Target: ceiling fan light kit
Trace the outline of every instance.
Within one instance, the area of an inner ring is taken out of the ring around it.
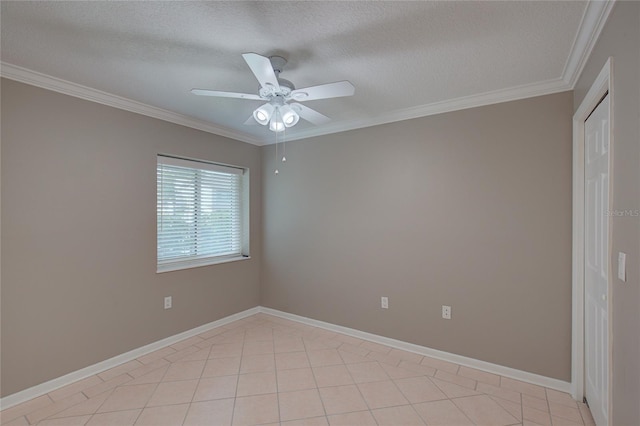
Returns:
[[[283,123],[287,127],[292,127],[296,125],[299,120],[299,116],[289,105],[285,105],[279,108]]]
[[[191,89],[192,93],[197,95],[235,98],[253,100],[263,100],[267,102],[254,110],[253,117],[257,123],[264,126],[268,124],[271,131],[280,132],[297,124],[300,118],[318,126],[331,120],[322,114],[297,102],[348,96],[352,96],[356,90],[349,81],[343,81],[296,89],[292,82],[281,78],[279,76],[287,62],[285,58],[278,56],[265,57],[254,53],[244,53],[243,57],[260,84],[258,95],[202,89]],[[251,120],[247,120],[246,124],[251,124]]]
[[[280,132],[284,130],[285,129],[285,125],[281,119],[280,117],[275,116],[270,120],[269,125],[269,129],[275,132]]]
[[[273,105],[268,103],[263,105],[256,109],[253,113],[254,118],[259,124],[264,125],[268,124],[271,117],[275,109]]]
[[[298,123],[300,117],[290,106],[286,104],[281,95],[275,95],[270,102],[259,107],[253,112],[253,116],[258,123],[262,125],[266,125],[269,124],[269,129],[276,132],[283,131],[285,127],[291,127]]]

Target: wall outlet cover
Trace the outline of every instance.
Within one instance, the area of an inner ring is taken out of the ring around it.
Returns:
[[[442,318],[445,319],[451,319],[451,306],[442,305]]]

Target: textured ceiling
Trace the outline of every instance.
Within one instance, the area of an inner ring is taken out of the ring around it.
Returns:
[[[332,118],[333,122],[319,129],[303,121],[286,133],[292,139],[427,114],[430,106],[513,89],[515,93],[529,93],[521,89],[562,81],[588,3],[583,1],[435,2],[243,2],[100,2],[1,2],[1,56],[3,65],[13,65],[210,123],[212,130],[259,144],[272,142],[273,134],[264,126],[243,124],[261,101],[193,96],[188,90],[195,87],[256,94],[259,85],[240,54],[251,51],[266,56],[277,54],[290,59],[281,76],[301,87],[348,79],[357,88],[354,97],[312,101],[305,104]]]

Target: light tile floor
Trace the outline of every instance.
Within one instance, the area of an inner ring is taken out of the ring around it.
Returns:
[[[349,336],[263,314],[257,314],[185,340],[1,412],[2,425],[205,425],[524,425],[590,425],[594,423],[587,407],[572,400],[568,394],[366,341]]]

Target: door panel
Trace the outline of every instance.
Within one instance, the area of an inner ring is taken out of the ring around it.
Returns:
[[[609,251],[608,244],[609,170],[609,96],[607,95],[596,108],[585,122],[585,190],[585,268],[584,272],[585,284],[585,394],[595,421],[599,425],[607,425],[608,399],[608,270]]]

